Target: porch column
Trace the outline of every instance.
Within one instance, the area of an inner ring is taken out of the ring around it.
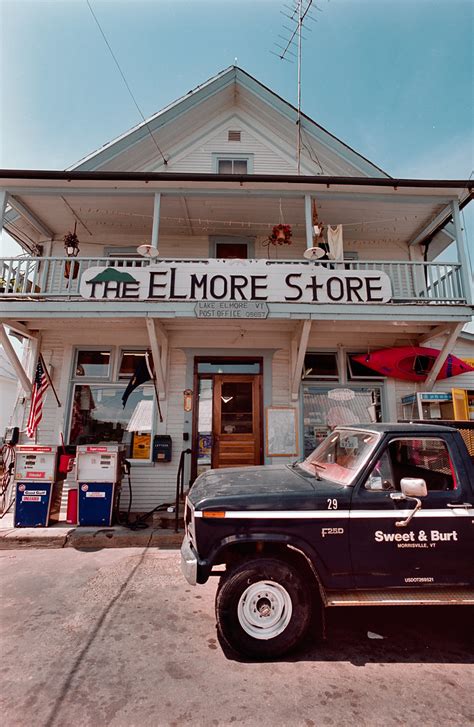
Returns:
[[[305,218],[306,240],[306,245],[307,249],[312,248],[313,246],[313,240],[312,217],[312,202],[311,195],[307,194],[305,196]]]
[[[13,347],[6,330],[4,324],[0,324],[0,343],[3,347],[8,358],[14,370],[27,397],[31,397],[32,385]]]
[[[455,231],[456,243],[458,256],[458,260],[461,266],[461,270],[460,271],[464,294],[468,305],[472,305],[473,300],[472,293],[472,286],[470,268],[464,236],[464,232],[461,223],[459,211],[459,205],[457,201],[453,201],[451,204],[452,214]]]
[[[154,198],[153,223],[152,230],[151,243],[152,247],[158,249],[159,233],[160,210],[161,194],[159,193],[155,193]]]
[[[3,225],[5,212],[7,201],[8,194],[6,189],[0,189],[0,234],[2,233],[3,229]]]
[[[454,344],[459,334],[463,327],[464,323],[458,323],[453,326],[450,333],[447,338],[426,380],[422,385],[423,390],[428,391],[432,388],[441,369],[451,351]]]

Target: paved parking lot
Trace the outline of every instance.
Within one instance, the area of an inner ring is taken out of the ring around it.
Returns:
[[[329,725],[472,725],[474,721],[473,608],[419,608],[339,609],[329,612],[327,641],[322,644],[310,639],[299,653],[274,663],[242,662],[223,652],[217,640],[213,606],[216,581],[192,589],[179,574],[179,552],[132,548],[82,552],[71,548],[62,550],[13,550],[0,552],[2,594],[0,670],[3,726],[59,727],[72,724],[88,727],[211,725],[299,725],[310,727]]]

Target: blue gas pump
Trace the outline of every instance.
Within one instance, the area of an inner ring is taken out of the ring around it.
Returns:
[[[125,455],[125,446],[120,444],[107,444],[94,445],[78,445],[76,455],[76,479],[78,483],[78,523],[82,526],[110,526],[113,522],[121,485],[122,471],[122,465]]]
[[[57,446],[24,445],[17,445],[16,449],[14,478],[16,492],[14,522],[14,527],[45,527],[49,524],[53,497],[53,489],[55,484],[57,472],[57,460],[58,450]]]

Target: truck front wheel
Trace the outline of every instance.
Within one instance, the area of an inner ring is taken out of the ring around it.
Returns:
[[[275,559],[263,558],[241,564],[222,579],[216,597],[216,615],[219,634],[224,643],[237,653],[247,656],[261,658],[273,658],[283,655],[295,647],[301,640],[308,627],[311,614],[311,589],[309,584],[304,584],[301,575],[294,567]]]

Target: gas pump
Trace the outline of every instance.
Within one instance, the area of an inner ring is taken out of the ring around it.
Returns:
[[[76,455],[76,479],[78,483],[78,524],[84,526],[108,526],[112,524],[117,507],[117,501],[120,493],[123,465],[125,454],[125,446],[121,444],[101,444],[97,445],[78,445]]]
[[[16,496],[15,503],[14,527],[46,527],[50,521],[59,520],[59,507],[52,508],[53,499],[57,501],[57,497],[53,498],[53,490],[57,477],[58,446],[22,445],[16,445],[16,452],[14,476]]]

